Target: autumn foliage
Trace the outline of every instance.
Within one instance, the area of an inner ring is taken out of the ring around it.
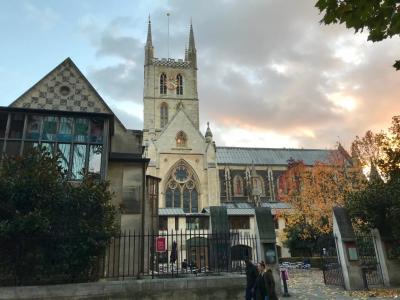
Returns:
[[[294,226],[302,224],[307,224],[307,226],[300,226],[304,229],[299,233],[299,238],[304,240],[310,238],[311,235],[315,236],[327,234],[332,231],[332,208],[335,206],[343,206],[345,202],[346,196],[349,193],[359,189],[364,185],[364,177],[359,167],[355,166],[349,158],[344,156],[339,150],[331,151],[330,157],[325,162],[317,162],[312,166],[307,166],[301,161],[290,161],[288,169],[280,179],[280,187],[279,196],[281,201],[290,203],[294,210],[286,216],[288,230]]]

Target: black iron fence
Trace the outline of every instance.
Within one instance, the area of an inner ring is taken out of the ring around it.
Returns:
[[[133,232],[126,231],[117,236],[112,238],[101,266],[102,277],[120,279],[136,277],[169,277],[198,276],[226,272],[244,272],[245,266],[244,261],[246,257],[255,259],[258,255],[258,248],[255,236],[244,232],[237,232],[211,233],[205,230],[195,230],[193,231],[176,231],[157,233],[137,234]]]
[[[370,233],[360,232],[356,232],[356,242],[362,273],[363,278],[364,286],[367,289],[371,287],[383,286],[383,278],[380,264],[377,255],[375,242],[375,237]]]
[[[170,278],[186,276],[200,276],[225,272],[236,272],[243,273],[245,266],[244,260],[247,256],[255,260],[258,256],[258,247],[256,237],[246,232],[235,231],[220,233],[211,233],[205,230],[194,230],[144,234],[128,231],[124,231],[113,237],[99,237],[95,238],[86,236],[62,237],[38,237],[0,240],[0,286],[35,285],[95,281],[101,278],[121,280],[128,278],[159,277]]]

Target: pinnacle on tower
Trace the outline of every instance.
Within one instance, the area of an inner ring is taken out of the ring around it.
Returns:
[[[206,142],[208,143],[212,141],[213,136],[209,126],[209,122],[207,122],[207,129],[205,134]]]
[[[145,65],[147,65],[151,64],[152,60],[154,57],[154,49],[152,44],[152,40],[151,25],[150,15],[149,14],[148,25],[147,38],[145,48]]]
[[[196,52],[194,36],[192,22],[191,22],[190,26],[189,41],[188,52],[188,56],[187,54],[188,61],[190,61],[193,67],[197,69],[197,56]]]
[[[191,51],[192,51],[196,49],[195,47],[195,43],[193,29],[192,23],[191,21],[190,27],[189,42],[189,46],[188,50]]]

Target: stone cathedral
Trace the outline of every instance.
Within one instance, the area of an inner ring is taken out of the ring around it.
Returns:
[[[208,125],[204,134],[199,127],[199,100],[197,88],[197,52],[192,24],[190,25],[188,46],[184,59],[156,58],[152,40],[151,23],[149,19],[144,64],[144,123],[143,134],[144,156],[150,159],[146,174],[162,179],[159,186],[159,230],[185,230],[208,229],[209,206],[226,206],[231,228],[252,233],[255,227],[254,220],[255,206],[270,207],[274,214],[279,210],[291,209],[286,203],[278,202],[281,189],[280,177],[287,168],[289,159],[301,160],[307,165],[311,166],[317,161],[325,161],[332,152],[339,152],[350,161],[350,157],[342,147],[330,150],[314,149],[291,149],[236,147],[217,147]],[[278,244],[279,255],[288,256],[287,250],[279,239]],[[284,220],[275,218],[275,227],[278,231],[284,228]]]
[[[205,207],[219,205],[219,198],[218,171],[216,161],[216,150],[209,127],[204,137],[199,128],[199,101],[197,89],[197,57],[193,29],[190,25],[189,42],[184,59],[159,59],[154,57],[155,52],[152,43],[151,24],[149,20],[147,39],[145,47],[144,86],[144,117],[143,140],[145,148],[145,156],[150,159],[147,174],[161,178],[160,187],[160,207],[182,208],[185,213],[197,213]]]

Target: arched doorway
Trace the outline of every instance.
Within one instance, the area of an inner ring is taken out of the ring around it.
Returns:
[[[208,262],[209,254],[208,239],[203,237],[194,237],[187,240],[186,243],[187,258],[187,262],[189,266],[195,267],[199,270],[206,269],[208,268]]]

